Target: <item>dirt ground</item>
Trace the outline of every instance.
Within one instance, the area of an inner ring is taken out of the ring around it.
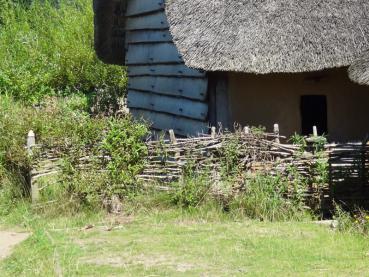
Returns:
[[[22,233],[7,231],[0,231],[0,260],[5,258],[10,255],[12,250],[15,246],[28,238],[30,234],[28,233]]]

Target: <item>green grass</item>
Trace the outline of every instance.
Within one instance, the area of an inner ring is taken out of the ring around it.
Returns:
[[[46,95],[81,93],[90,93],[103,90],[107,90],[111,94],[119,92],[121,96],[125,91],[126,81],[125,68],[104,64],[97,59],[93,46],[93,13],[91,0],[61,0],[57,8],[52,0],[14,1],[10,0],[0,0],[0,94],[7,94],[27,102],[38,102]],[[26,2],[32,3],[27,6]]]
[[[343,233],[309,222],[289,222],[277,223],[254,221],[246,219],[236,219],[212,210],[195,210],[191,212],[187,210],[171,209],[142,211],[130,216],[105,216],[101,214],[80,214],[66,217],[46,218],[36,216],[24,206],[14,212],[18,217],[33,234],[29,239],[17,247],[12,256],[0,263],[0,276],[56,276],[58,272],[66,276],[350,276],[369,276],[369,241],[366,237],[355,234]],[[17,217],[13,215],[0,224],[13,224]],[[80,229],[87,224],[95,224],[94,228],[87,230]],[[106,231],[104,226],[117,226],[111,231]],[[26,215],[27,220],[22,220],[22,215]]]

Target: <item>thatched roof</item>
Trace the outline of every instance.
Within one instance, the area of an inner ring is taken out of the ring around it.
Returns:
[[[168,0],[166,10],[171,31],[174,41],[188,66],[209,71],[234,71],[260,73],[283,72],[297,72],[314,71],[329,68],[347,66],[359,57],[359,53],[369,48],[368,40],[369,36],[369,0]]]
[[[361,84],[369,85],[369,51],[367,51],[356,61],[350,66],[349,71],[349,76],[353,81],[358,83]]]

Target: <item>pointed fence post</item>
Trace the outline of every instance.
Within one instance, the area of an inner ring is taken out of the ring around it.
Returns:
[[[275,141],[276,143],[280,143],[280,133],[279,124],[274,124],[274,128],[273,128],[275,136],[276,136]]]
[[[29,178],[29,183],[32,202],[33,203],[37,202],[39,198],[39,191],[37,183],[34,183],[32,179],[33,170],[31,165],[28,178]],[[27,136],[27,151],[29,156],[31,156],[33,147],[36,145],[35,134],[32,130],[30,130]]]

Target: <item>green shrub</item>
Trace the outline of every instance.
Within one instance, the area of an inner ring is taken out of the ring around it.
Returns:
[[[20,1],[14,2],[10,0],[0,0],[0,7],[6,7],[0,11],[0,61],[0,93],[12,95],[16,98],[30,102],[37,102],[46,95],[68,95],[76,92],[91,93],[103,90],[114,93],[118,91],[121,96],[124,92],[126,83],[125,71],[122,67],[102,64],[97,58],[93,48],[93,17],[92,4],[90,0],[60,1],[60,5],[53,5],[53,1],[47,0],[35,0],[27,6]]]
[[[203,204],[207,202],[211,196],[209,192],[211,186],[209,179],[205,176],[201,176],[195,177],[191,176],[187,176],[174,185],[175,190],[172,196],[172,202],[176,205],[187,208],[192,207],[199,207]]]
[[[58,187],[43,190],[43,201],[68,199],[75,203],[91,205],[111,196],[116,195],[123,197],[136,192],[140,186],[135,179],[137,173],[141,170],[145,160],[147,151],[143,139],[148,130],[146,125],[133,122],[131,118],[91,117],[86,111],[88,101],[85,96],[74,95],[63,99],[53,98],[45,98],[38,107],[25,106],[9,97],[0,96],[0,127],[1,131],[0,150],[0,197],[14,201],[26,195],[27,191],[21,192],[26,186],[25,177],[31,164],[25,148],[27,132],[32,129],[35,133],[38,144],[62,150],[64,157],[63,171],[58,180]],[[87,153],[96,158],[92,168],[81,168],[79,158],[84,157]],[[109,170],[106,172],[98,170],[101,165],[101,159],[97,157],[104,153],[112,158],[103,166]]]
[[[298,197],[294,197],[297,192],[289,192],[290,183],[286,178],[278,176],[259,175],[246,180],[245,191],[235,196],[234,200],[230,204],[230,210],[234,212],[240,213],[250,218],[264,220],[269,220],[273,221],[278,220],[287,220],[300,218],[304,213],[304,206],[302,201]]]
[[[146,125],[137,123],[136,125],[132,123],[131,119],[120,120],[112,119],[109,123],[109,128],[100,148],[112,159],[108,162],[107,167],[111,183],[109,194],[112,195],[124,195],[128,193],[135,193],[139,186],[136,177],[143,169],[144,163],[147,157],[147,147],[143,140],[148,134],[148,129]]]
[[[110,118],[100,119],[105,122],[103,129],[99,129],[100,134],[97,141],[92,142],[81,137],[80,144],[73,144],[69,150],[64,156],[62,169],[62,173],[59,177],[58,181],[63,189],[59,195],[59,199],[68,199],[83,206],[92,207],[100,207],[105,201],[109,201],[114,197],[121,199],[133,196],[140,192],[141,186],[137,179],[137,176],[143,168],[147,153],[147,148],[144,142],[144,138],[149,133],[146,125],[138,123],[134,123],[130,117],[125,118]],[[80,159],[87,155],[90,156],[92,162],[89,167],[81,167]],[[101,156],[110,157],[104,161]],[[90,132],[90,135],[95,136],[94,132]]]
[[[219,151],[219,155],[221,160],[221,174],[223,178],[231,178],[237,175],[240,171],[242,166],[240,160],[239,156],[241,145],[241,143],[238,136],[233,136],[228,142],[223,144]]]

